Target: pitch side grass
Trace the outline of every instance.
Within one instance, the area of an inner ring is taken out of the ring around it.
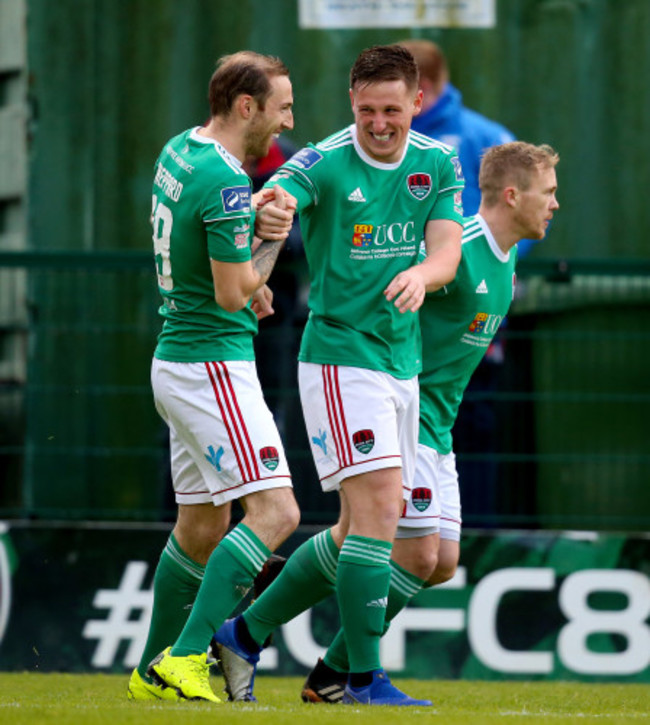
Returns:
[[[0,723],[11,725],[41,725],[50,723],[58,725],[205,725],[212,722],[222,725],[327,725],[331,723],[352,723],[356,725],[388,725],[437,721],[446,725],[466,724],[479,725],[522,723],[549,723],[553,725],[641,723],[650,721],[650,687],[646,684],[615,684],[435,681],[393,679],[396,684],[415,697],[427,697],[435,701],[432,708],[353,707],[339,705],[314,705],[301,703],[299,696],[303,678],[258,677],[255,690],[260,704],[159,703],[131,702],[126,699],[127,675],[87,675],[20,673],[0,673]],[[221,680],[215,677],[212,682],[216,693],[221,690]]]

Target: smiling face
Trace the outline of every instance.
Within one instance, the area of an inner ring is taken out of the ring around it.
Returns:
[[[359,142],[363,150],[374,160],[385,163],[393,163],[401,158],[407,139],[413,116],[420,111],[422,100],[422,92],[416,89],[410,90],[403,80],[391,80],[359,85],[350,90],[350,95]]]
[[[555,168],[538,165],[536,172],[530,175],[530,182],[527,190],[517,189],[517,202],[515,210],[515,219],[521,230],[521,238],[542,239],[546,235],[546,231],[555,211],[560,207],[556,198],[557,182]]]
[[[274,138],[284,131],[292,129],[294,124],[292,111],[293,103],[292,86],[288,76],[273,76],[270,80],[272,90],[266,101],[264,109],[258,107],[251,119],[246,134],[246,155],[261,158],[267,155]]]

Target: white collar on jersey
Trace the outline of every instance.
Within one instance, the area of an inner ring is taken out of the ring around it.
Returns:
[[[510,251],[505,252],[500,248],[493,235],[487,223],[480,214],[476,214],[476,218],[481,226],[482,230],[494,255],[502,262],[508,262],[510,257]]]
[[[362,160],[369,165],[377,168],[386,170],[397,169],[401,164],[407,152],[408,146],[408,141],[405,143],[402,155],[397,162],[386,163],[378,161],[369,156],[362,148],[358,139],[356,125],[352,123],[349,128],[355,149]]]
[[[225,156],[230,163],[240,168],[242,167],[242,163],[238,158],[233,155],[215,139],[201,135],[197,131],[202,127],[196,126],[191,130],[190,137],[195,141],[199,143],[214,145],[217,150],[221,155]]]

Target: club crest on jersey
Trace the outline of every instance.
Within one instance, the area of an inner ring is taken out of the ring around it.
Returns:
[[[412,490],[411,499],[414,507],[420,512],[424,511],[432,504],[432,494],[431,489],[424,487],[418,487]]]
[[[372,245],[373,237],[373,225],[361,224],[354,224],[354,231],[352,240],[352,244],[356,247],[369,247]]]
[[[262,447],[259,453],[262,464],[269,470],[274,471],[277,467],[279,463],[279,456],[277,448],[270,446]]]
[[[488,313],[477,313],[469,327],[469,332],[474,333],[480,333],[484,330],[488,317]]]
[[[431,176],[427,173],[419,173],[410,174],[407,179],[407,186],[409,191],[413,197],[419,200],[425,199],[430,193],[432,186]]]
[[[221,194],[224,211],[226,213],[232,213],[237,212],[250,213],[251,191],[249,186],[237,186],[235,187],[228,187],[221,190]]]
[[[365,455],[370,452],[374,446],[375,440],[373,431],[369,429],[365,429],[355,432],[353,435],[353,441],[355,448]]]

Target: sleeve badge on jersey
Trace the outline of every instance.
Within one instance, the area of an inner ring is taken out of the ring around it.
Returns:
[[[221,190],[221,194],[224,211],[226,213],[232,213],[236,212],[245,213],[250,213],[251,197],[251,191],[249,186],[236,186],[234,187],[228,187]]]
[[[460,160],[458,157],[453,157],[451,160],[454,167],[455,175],[456,180],[459,181],[464,180],[464,177]]]
[[[305,170],[310,168],[320,161],[324,156],[314,149],[309,147],[305,147],[292,156],[287,163]]]
[[[419,200],[425,199],[430,193],[432,186],[432,180],[430,174],[421,172],[419,173],[410,174],[407,179],[407,186],[409,191],[413,197]]]
[[[248,247],[249,243],[250,235],[250,228],[248,224],[242,225],[244,226],[234,228],[235,235],[234,240],[235,247],[238,249],[242,249]]]
[[[454,209],[459,215],[463,216],[462,195],[462,191],[459,190],[454,193]]]

